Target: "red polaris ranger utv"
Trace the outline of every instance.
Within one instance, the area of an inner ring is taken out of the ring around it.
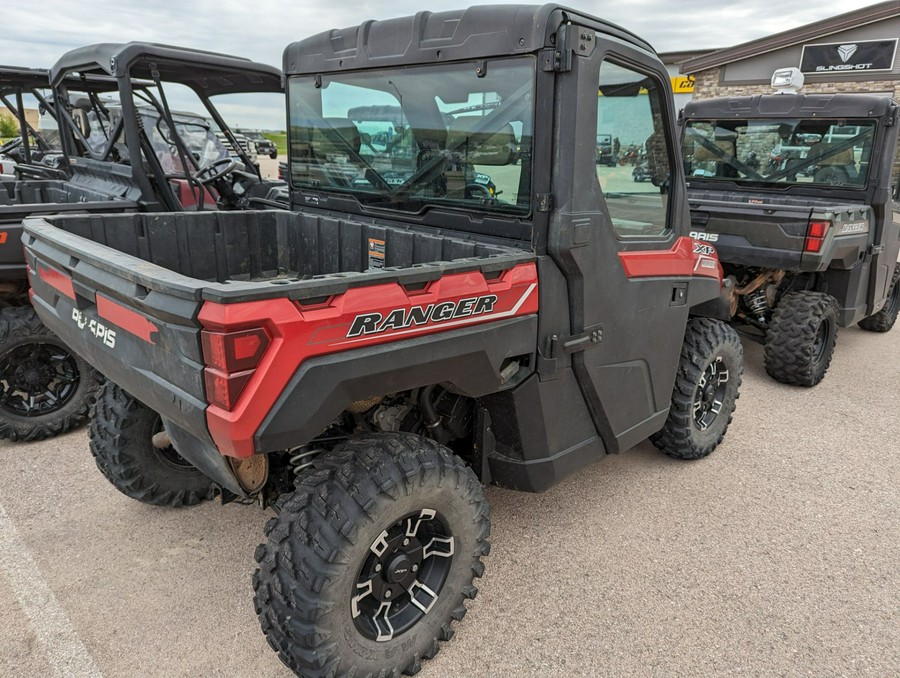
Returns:
[[[63,54],[51,74],[45,71],[0,66],[0,101],[19,116],[22,135],[13,146],[0,147],[16,159],[15,176],[0,177],[0,437],[28,441],[63,433],[85,422],[97,387],[96,373],[43,326],[30,305],[21,237],[23,218],[40,214],[213,210],[273,206],[285,191],[283,185],[264,181],[246,156],[239,164],[213,134],[211,127],[231,134],[217,107],[232,105],[236,96],[268,96],[283,100],[280,70],[237,57],[155,44],[131,43],[92,45]],[[40,108],[45,129],[31,130],[24,117],[25,101]],[[180,102],[205,111],[211,120],[170,110],[168,100],[177,96]]]
[[[144,502],[176,506],[219,495],[276,507],[256,555],[255,604],[264,633],[285,664],[302,676],[389,676],[415,672],[451,636],[482,573],[490,529],[483,483],[539,492],[593,462],[648,438],[671,457],[696,459],[712,453],[727,432],[741,381],[742,345],[728,324],[721,269],[712,246],[686,237],[690,225],[667,72],[649,45],[621,28],[565,8],[510,5],[431,13],[329,31],[286,48],[291,212],[147,214],[29,219],[25,239],[35,304],[43,321],[110,379],[99,399],[91,429],[91,449],[103,474],[122,492]],[[635,183],[628,166],[597,166],[597,134],[647,146],[651,182]]]

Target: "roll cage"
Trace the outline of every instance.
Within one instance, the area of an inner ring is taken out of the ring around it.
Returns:
[[[195,203],[202,208],[207,191],[197,174],[202,170],[187,143],[176,131],[175,116],[167,98],[166,85],[183,85],[192,90],[205,108],[208,115],[221,130],[250,175],[261,181],[259,172],[238,143],[233,133],[210,98],[222,94],[283,92],[281,71],[276,68],[241,58],[203,51],[149,43],[132,42],[123,44],[105,43],[87,46],[65,53],[50,70],[51,85],[61,94],[60,101],[69,101],[67,84],[74,77],[108,77],[115,82],[122,115],[113,122],[105,144],[98,150],[90,149],[83,135],[77,140],[85,144],[92,159],[103,161],[115,160],[118,142],[123,138],[129,153],[142,162],[130,161],[133,178],[149,208],[158,208],[178,211],[184,209],[183,201],[157,157],[141,119],[139,107],[152,107],[171,132],[173,150],[185,171],[177,178],[185,181]],[[98,116],[103,113],[103,103],[96,95],[90,102]],[[69,113],[58,106],[57,114],[78,131]]]

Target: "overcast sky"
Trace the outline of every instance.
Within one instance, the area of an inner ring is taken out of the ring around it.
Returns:
[[[438,11],[477,3],[428,0],[381,2],[353,2],[346,0],[161,0],[116,0],[106,3],[65,0],[38,0],[32,3],[3,0],[0,9],[0,64],[49,68],[66,50],[96,42],[150,41],[235,54],[281,67],[281,53],[287,44],[323,30],[351,26],[370,18],[381,19],[411,14],[423,9]],[[779,0],[625,0],[602,2],[575,1],[564,3],[621,25],[648,40],[659,51],[726,47],[873,4],[857,0]],[[253,124],[249,121],[235,121],[235,126]]]

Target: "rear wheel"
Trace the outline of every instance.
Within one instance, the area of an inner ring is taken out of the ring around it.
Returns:
[[[696,318],[688,322],[668,417],[663,429],[651,437],[651,442],[669,456],[680,459],[690,460],[702,458],[713,452],[722,440],[732,419],[741,384],[743,364],[743,349],[737,333],[729,326],[719,321],[706,318]]]
[[[213,497],[214,488],[211,480],[179,455],[173,447],[156,448],[152,442],[153,436],[163,430],[162,420],[158,414],[138,401],[112,382],[106,382],[100,392],[91,418],[90,435],[90,448],[99,470],[123,494],[144,503],[170,507],[191,506]]]
[[[72,430],[86,421],[90,405],[98,386],[99,375],[84,361],[75,355],[43,325],[34,310],[29,306],[3,309],[0,313],[0,436],[15,441],[31,441],[40,440]]]
[[[859,327],[868,331],[884,333],[892,329],[900,312],[900,262],[895,267],[890,290],[887,300],[880,311],[864,319],[858,323]]]
[[[421,660],[435,656],[440,642],[453,636],[452,620],[461,620],[466,613],[465,600],[476,596],[473,579],[483,574],[482,556],[488,554],[489,512],[481,484],[471,470],[449,450],[428,439],[409,434],[383,434],[354,439],[317,458],[314,469],[300,476],[295,491],[278,499],[279,514],[266,525],[267,542],[259,546],[255,554],[259,566],[253,578],[256,610],[268,641],[285,664],[301,676],[393,676],[418,672]]]
[[[768,374],[780,382],[792,385],[811,387],[819,383],[824,377],[830,364],[836,343],[837,329],[837,301],[829,295],[812,291],[786,293],[775,309],[767,332],[764,350],[765,367]]]

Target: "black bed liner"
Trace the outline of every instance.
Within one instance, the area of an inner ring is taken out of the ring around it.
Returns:
[[[33,218],[25,221],[26,244],[39,250],[49,247],[56,251],[51,260],[63,254],[128,280],[144,290],[154,290],[185,299],[230,303],[284,297],[307,300],[339,294],[353,287],[394,282],[406,285],[422,284],[450,273],[480,270],[489,276],[535,258],[530,252],[400,225],[390,225],[302,212],[243,211],[198,213],[163,213]],[[384,243],[384,268],[370,266],[369,242]],[[79,265],[72,268],[77,280]]]

